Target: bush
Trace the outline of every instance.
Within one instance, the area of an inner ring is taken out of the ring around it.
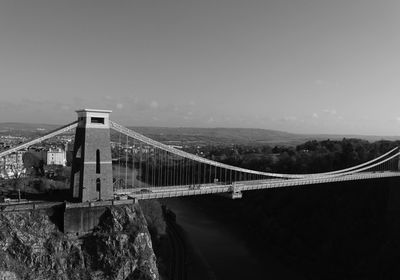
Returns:
[[[162,235],[165,235],[166,231],[166,223],[165,223],[162,211],[161,204],[156,200],[142,200],[144,201],[140,201],[140,205],[147,222],[149,231],[150,231],[151,235],[157,238],[158,238]]]

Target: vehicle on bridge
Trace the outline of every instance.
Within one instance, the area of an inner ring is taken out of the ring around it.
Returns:
[[[0,196],[0,203],[4,203],[11,202],[11,198],[6,197],[4,196]]]
[[[202,187],[199,183],[199,185],[189,185],[188,189],[191,190],[198,190],[202,189]]]
[[[119,200],[128,200],[128,196],[126,195],[118,195],[114,197],[116,198],[114,199]]]
[[[138,191],[135,192],[137,193],[152,193],[152,191],[148,189],[141,189]]]

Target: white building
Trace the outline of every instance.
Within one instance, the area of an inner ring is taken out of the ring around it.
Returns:
[[[47,157],[46,164],[49,165],[60,165],[65,166],[66,164],[66,151],[60,148],[56,149],[51,149],[48,151],[47,152]]]

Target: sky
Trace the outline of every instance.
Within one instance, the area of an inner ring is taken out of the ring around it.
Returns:
[[[116,122],[130,126],[206,127],[240,127],[273,129],[298,133],[359,134],[378,135],[400,135],[400,0],[195,0],[92,0],[0,0],[0,122],[24,122],[65,124],[76,120],[75,110],[85,108],[109,109],[113,111],[111,117]]]

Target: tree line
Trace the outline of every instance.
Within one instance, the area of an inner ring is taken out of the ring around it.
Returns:
[[[296,146],[274,146],[276,147],[254,145],[212,146],[205,147],[201,150],[207,158],[232,165],[255,170],[267,172],[294,173],[313,173],[330,171],[344,168],[362,163],[375,158],[384,153],[400,145],[400,141],[388,141],[384,140],[371,143],[365,140],[345,138],[341,140],[326,140],[322,141],[312,140]]]

